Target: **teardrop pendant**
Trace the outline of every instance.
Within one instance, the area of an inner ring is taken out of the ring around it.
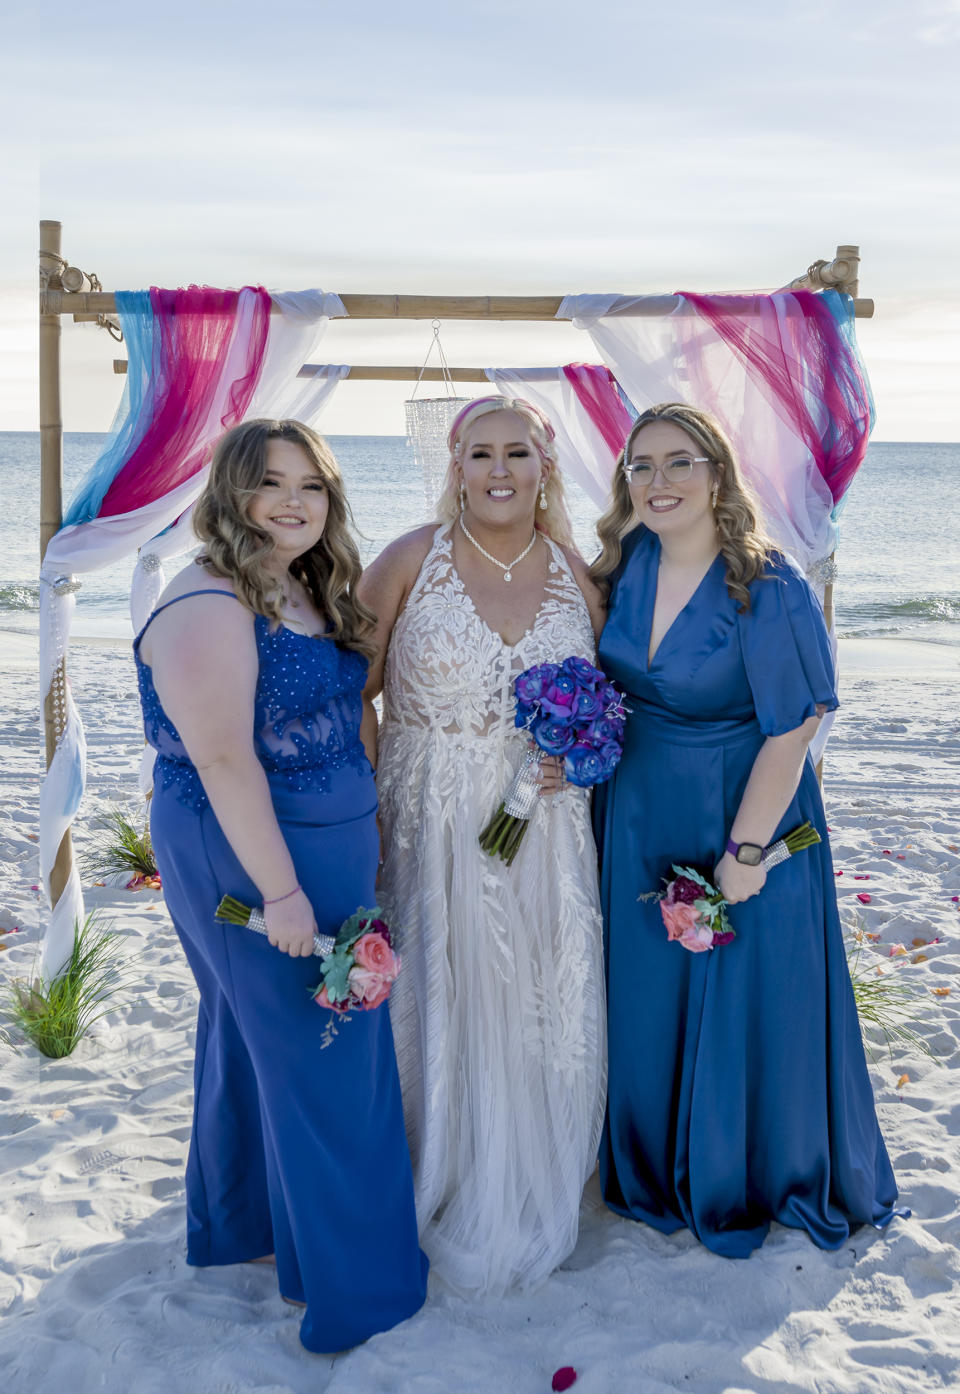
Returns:
[[[504,572],[504,576],[503,578],[505,582],[510,582],[512,579],[512,574],[509,570]]]

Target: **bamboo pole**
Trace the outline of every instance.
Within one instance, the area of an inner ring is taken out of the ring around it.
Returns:
[[[59,315],[48,310],[44,303],[46,294],[59,294],[61,268],[64,264],[60,255],[61,225],[58,221],[42,220],[40,226],[39,413],[41,479],[40,516],[40,557],[42,565],[48,543],[62,525],[62,443],[63,437],[60,382],[61,378],[60,346],[61,330]],[[43,696],[43,712],[46,767],[50,766],[66,720],[66,680],[65,661],[61,660],[48,692]],[[73,859],[71,836],[68,828],[60,844],[51,874],[50,891],[51,904],[56,905],[69,879]]]
[[[554,320],[564,296],[479,296],[342,294],[341,298],[349,318],[355,320],[365,319],[547,321]],[[82,316],[116,313],[115,296],[107,292],[68,293],[58,289],[51,289],[41,296],[41,310],[50,315],[72,314]],[[672,313],[680,302],[676,295],[646,296],[631,313],[647,317],[657,317]],[[854,299],[854,313],[857,318],[871,318],[875,310],[872,299]],[[743,296],[745,306],[749,304],[749,297]]]
[[[438,367],[429,367],[421,369],[414,365],[354,365],[349,368],[348,376],[350,381],[419,381],[441,382],[448,378],[455,382],[488,382],[485,370],[479,367],[452,367],[445,370]],[[321,365],[304,364],[296,375],[300,378],[312,378]],[[113,359],[113,369],[116,374],[125,375],[128,369],[127,359]]]

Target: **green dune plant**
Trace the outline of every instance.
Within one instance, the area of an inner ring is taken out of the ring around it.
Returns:
[[[881,1035],[888,1054],[892,1060],[895,1047],[905,1047],[917,1050],[931,1058],[935,1058],[926,1040],[915,1031],[918,1006],[922,998],[922,991],[907,975],[910,960],[906,958],[887,962],[864,950],[863,932],[856,929],[848,941],[847,960],[859,1019],[866,1049],[874,1061],[877,1057],[866,1032]]]
[[[115,807],[103,816],[98,838],[81,858],[81,869],[84,875],[91,878],[102,878],[108,875],[130,875],[128,886],[132,888],[147,884],[159,884],[158,870],[152,845],[148,822],[140,832],[120,808]]]
[[[94,1022],[111,1010],[112,1000],[126,983],[118,957],[118,935],[113,931],[100,927],[93,912],[82,925],[76,924],[72,953],[61,971],[49,980],[36,976],[14,980],[8,987],[5,1003],[9,1017],[43,1055],[55,1059],[70,1055]]]

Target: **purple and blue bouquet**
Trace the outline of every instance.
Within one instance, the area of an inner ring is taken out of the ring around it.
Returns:
[[[621,693],[599,669],[581,657],[571,656],[558,663],[543,663],[527,669],[514,680],[516,704],[515,727],[526,729],[537,747],[527,755],[492,819],[480,835],[480,847],[511,865],[520,846],[539,793],[537,770],[542,754],[562,758],[565,779],[585,789],[610,778],[621,756],[626,713]]]

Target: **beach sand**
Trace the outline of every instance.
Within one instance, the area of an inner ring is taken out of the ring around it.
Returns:
[[[880,1234],[862,1229],[837,1253],[821,1253],[802,1234],[775,1226],[763,1248],[745,1263],[718,1259],[684,1233],[668,1239],[605,1210],[594,1176],[584,1198],[580,1242],[568,1262],[535,1294],[488,1302],[461,1301],[433,1282],[424,1311],[401,1326],[336,1359],[307,1355],[297,1341],[299,1314],[278,1298],[274,1270],[258,1265],[196,1271],[184,1263],[183,1171],[190,1126],[195,990],[159,893],[104,886],[87,894],[121,934],[134,981],[128,1001],[65,1061],[44,1061],[30,1046],[0,1046],[0,1313],[0,1382],[7,1394],[60,1390],[177,1394],[394,1391],[531,1394],[549,1390],[553,1371],[567,1364],[578,1370],[577,1394],[685,1390],[705,1394],[802,1391],[898,1394],[960,1388],[960,983],[960,729],[957,650],[920,643],[863,640],[841,643],[841,712],[825,759],[825,791],[843,920],[866,931],[858,971],[900,971],[915,990],[916,1029],[934,1055],[874,1042],[871,1072],[880,1118],[909,1217]],[[0,719],[0,928],[24,931],[1,936],[0,973],[28,974],[44,913],[37,889],[36,806],[39,771],[35,640],[0,633],[5,681]],[[87,732],[90,778],[75,837],[81,851],[99,814],[115,804],[137,811],[136,771],[142,746],[130,651],[113,644],[78,643],[71,652],[70,673]],[[898,942],[910,949],[908,958],[888,956]]]

